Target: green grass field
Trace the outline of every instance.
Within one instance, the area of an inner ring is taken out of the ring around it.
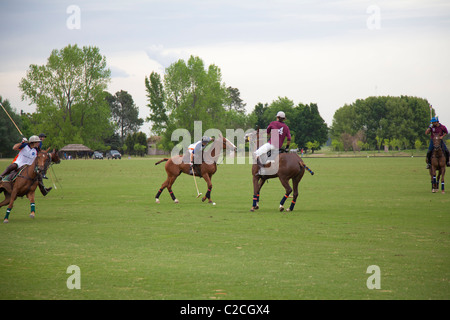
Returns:
[[[450,194],[431,194],[428,172],[424,168],[424,158],[311,158],[304,160],[316,175],[306,173],[300,184],[300,194],[294,213],[279,213],[278,206],[284,190],[278,180],[272,179],[262,190],[259,211],[250,213],[253,192],[249,165],[220,165],[213,179],[212,199],[218,204],[214,206],[197,200],[193,178],[186,175],[179,176],[173,189],[180,203],[175,205],[165,189],[160,204],[155,204],[154,197],[165,177],[164,165],[154,166],[155,159],[145,158],[114,160],[79,160],[65,161],[53,167],[60,184],[45,198],[37,192],[35,220],[29,218],[29,201],[25,198],[17,199],[8,224],[0,224],[0,299],[182,299],[197,300],[244,299],[294,300],[307,299],[450,299]],[[81,289],[69,290],[66,285],[69,265],[77,265],[81,271]],[[369,290],[365,282],[372,275],[365,272],[371,264],[380,267],[381,288]],[[197,179],[202,194],[206,192],[205,181]],[[9,162],[1,159],[0,168],[5,168]],[[2,219],[7,207],[1,207]],[[49,178],[45,185],[53,185]]]

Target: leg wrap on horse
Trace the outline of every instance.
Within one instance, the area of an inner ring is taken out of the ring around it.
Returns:
[[[31,213],[35,212],[35,203],[31,203],[30,205]]]
[[[174,191],[169,191],[170,195],[173,201],[174,200],[176,199],[176,198],[173,192]]]
[[[289,196],[289,194],[285,194],[283,198],[281,199],[280,204],[282,206],[283,206],[286,200]]]
[[[207,199],[210,199],[211,189],[209,188],[205,196]]]
[[[291,211],[293,211],[295,205],[295,201],[292,201],[289,209]]]
[[[4,219],[8,219],[11,212],[12,208],[7,208],[5,217],[4,218]]]
[[[159,190],[156,195],[156,196],[154,197],[158,199],[160,196],[163,190],[162,188],[160,189]]]
[[[257,203],[259,199],[257,198],[259,198],[258,195],[253,195],[253,207],[256,207]]]

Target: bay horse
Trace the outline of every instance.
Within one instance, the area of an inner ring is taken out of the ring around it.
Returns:
[[[432,192],[434,193],[438,192],[439,188],[439,181],[441,181],[441,191],[444,195],[445,189],[444,185],[445,185],[444,179],[446,168],[446,158],[441,144],[442,140],[437,135],[433,137],[433,149],[431,159],[430,175],[431,177]],[[436,172],[439,171],[437,178],[436,176]]]
[[[227,139],[220,135],[210,146],[207,151],[205,150],[202,155],[203,159],[202,163],[199,165],[200,169],[200,176],[205,180],[208,189],[205,195],[202,199],[203,203],[208,198],[208,203],[212,203],[211,196],[212,184],[211,180],[213,175],[217,170],[217,162],[222,150],[230,150],[227,147],[236,152],[237,147]],[[155,163],[157,165],[163,162],[166,162],[165,167],[167,178],[161,186],[156,195],[155,198],[156,203],[160,203],[159,197],[166,187],[172,199],[175,203],[179,203],[172,190],[172,187],[177,177],[183,173],[190,175],[195,175],[194,180],[197,174],[191,172],[190,165],[189,155],[188,153],[184,155],[178,155],[171,158],[165,158]]]
[[[35,217],[35,191],[39,183],[38,179],[47,169],[51,162],[57,163],[61,162],[57,152],[54,149],[52,153],[48,153],[50,148],[45,151],[39,151],[35,159],[32,164],[27,166],[22,171],[19,167],[19,173],[14,181],[0,181],[0,193],[3,192],[6,198],[0,203],[0,208],[8,204],[6,213],[3,223],[9,223],[9,217],[15,201],[18,197],[22,197],[26,195],[30,202],[31,211],[30,215],[31,219]]]
[[[280,202],[279,210],[284,212],[284,204],[287,198],[289,198],[292,191],[293,191],[293,198],[287,211],[293,211],[298,197],[298,186],[306,170],[313,176],[314,172],[306,166],[302,159],[299,157],[297,153],[279,153],[276,157],[274,162],[262,166],[265,168],[269,168],[266,173],[260,172],[260,166],[254,161],[252,166],[253,186],[253,203],[250,211],[253,212],[257,209],[259,209],[259,200],[261,188],[268,179],[274,178],[278,177],[282,185],[285,189],[285,194]],[[247,141],[249,141],[252,146],[249,150],[254,150],[258,149],[260,138],[259,129],[247,135]],[[292,179],[292,189],[288,182]],[[269,170],[271,166],[273,170]]]

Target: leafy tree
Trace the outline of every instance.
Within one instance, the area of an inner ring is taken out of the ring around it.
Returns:
[[[13,157],[18,153],[12,149],[13,145],[21,141],[21,137],[18,131],[1,106],[0,108],[0,155],[3,157]],[[9,100],[3,100],[2,96],[0,96],[0,102],[13,120],[20,129],[21,125],[21,117],[14,112],[10,104]],[[22,129],[22,133],[24,133]],[[29,138],[29,136],[26,137]]]
[[[168,118],[167,109],[165,105],[165,96],[164,87],[160,76],[157,72],[152,72],[149,77],[145,77],[145,85],[149,102],[148,106],[150,109],[150,116],[145,120],[153,123],[152,127],[152,131],[157,135],[161,135],[167,130],[168,122]]]
[[[429,121],[429,105],[427,100],[421,98],[405,96],[395,97],[386,96],[382,97],[369,97],[363,100],[359,99],[350,105],[345,105],[335,112],[330,132],[332,138],[339,139],[345,133],[352,135],[356,134],[359,130],[363,130],[370,146],[380,148],[380,139],[398,139],[402,143],[396,148],[414,145],[415,141],[418,139],[425,143],[427,138],[423,133]]]
[[[293,117],[289,124],[292,132],[294,133],[297,145],[302,148],[307,147],[305,148],[309,149],[306,145],[307,142],[314,141],[319,145],[314,145],[314,150],[320,150],[320,146],[326,143],[328,139],[328,128],[324,120],[319,113],[317,104],[312,103],[308,105],[298,104],[294,109]]]
[[[146,154],[148,149],[147,142],[147,137],[145,133],[139,132],[135,132],[131,134],[128,134],[125,140],[124,148],[124,150],[126,146],[126,152],[129,154],[138,155],[142,156]]]
[[[192,56],[186,61],[181,59],[166,68],[164,78],[164,98],[165,102],[164,107],[161,103],[157,108],[154,102],[150,101],[149,106],[156,122],[163,119],[162,130],[157,133],[162,133],[163,138],[162,143],[165,149],[170,149],[174,146],[171,140],[171,135],[174,130],[178,128],[186,128],[193,137],[195,121],[202,121],[202,129],[216,128],[225,132],[227,115],[224,105],[229,105],[230,99],[229,94],[222,80],[221,71],[217,66],[211,65],[206,68],[203,62],[199,57]],[[154,86],[151,81],[147,81],[152,91]]]
[[[143,119],[139,118],[139,109],[135,104],[131,95],[126,91],[122,90],[117,92],[114,96],[109,94],[106,99],[110,105],[112,118],[118,129],[119,135],[123,144],[125,138],[128,133],[136,132],[143,123]]]
[[[259,104],[255,105],[254,109],[250,115],[250,121],[253,125],[255,129],[258,128],[262,128],[267,127],[266,121],[264,119],[264,115],[265,111],[268,107],[268,103],[263,104],[261,103],[257,103]]]
[[[57,147],[61,147],[68,143],[83,143],[93,148],[100,148],[104,146],[102,139],[110,135],[112,130],[109,120],[110,116],[109,108],[104,99],[105,95],[104,91],[110,79],[110,71],[107,67],[106,58],[101,55],[97,47],[85,46],[81,49],[76,45],[69,45],[60,50],[53,50],[45,65],[40,66],[32,64],[27,72],[26,77],[21,80],[19,86],[22,92],[22,98],[27,99],[36,106],[36,114],[32,117],[36,124],[36,131],[46,133],[48,137],[46,143]]]
[[[227,112],[228,111],[234,110],[236,111],[243,114],[245,113],[245,107],[246,105],[240,97],[240,92],[238,88],[234,88],[230,86],[227,89],[230,99]]]

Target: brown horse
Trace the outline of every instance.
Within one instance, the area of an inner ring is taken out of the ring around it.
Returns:
[[[51,162],[57,163],[61,162],[56,150],[51,153],[48,153],[49,148],[45,151],[39,151],[33,163],[19,172],[17,178],[13,181],[4,181],[0,182],[0,192],[4,192],[5,198],[0,204],[0,207],[8,205],[5,217],[3,222],[8,224],[10,213],[13,207],[14,201],[19,197],[26,195],[30,202],[31,212],[30,217],[35,218],[35,191],[38,185],[38,177],[47,169]]]
[[[431,164],[430,171],[432,190],[433,193],[438,192],[439,188],[439,181],[441,181],[441,189],[442,193],[445,193],[444,180],[445,173],[446,169],[446,160],[444,152],[441,144],[442,140],[437,136],[433,136],[433,149],[431,159]],[[436,178],[436,171],[440,172]]]
[[[211,180],[213,175],[217,170],[217,162],[222,150],[232,150],[236,151],[236,146],[227,139],[219,135],[219,138],[215,139],[209,150],[203,153],[203,161],[199,166],[200,176],[205,180],[208,189],[205,196],[202,199],[203,203],[207,198],[209,203],[212,203],[211,196],[212,184]],[[166,161],[165,168],[167,175],[166,181],[162,184],[155,197],[156,203],[160,203],[159,196],[166,187],[170,194],[172,199],[176,203],[180,202],[176,198],[172,190],[173,185],[178,176],[182,173],[190,175],[194,175],[194,182],[196,183],[195,179],[196,173],[192,173],[190,167],[190,162],[186,155],[180,155],[170,158],[165,158],[162,160],[155,163],[157,165]],[[200,192],[197,196],[201,196]]]
[[[260,166],[254,162],[252,166],[253,186],[254,193],[253,198],[252,213],[255,209],[259,209],[259,203],[260,191],[265,182],[269,179],[278,177],[285,190],[285,194],[280,202],[279,210],[284,211],[284,203],[293,190],[293,199],[287,211],[293,211],[298,195],[298,186],[303,176],[306,168],[311,175],[315,173],[307,167],[297,153],[280,153],[275,157],[275,161],[269,164],[264,165],[264,169],[265,173],[260,171]],[[255,150],[258,148],[260,140],[260,132],[258,130],[247,135],[248,140],[253,146],[250,150]],[[288,182],[292,179],[292,189]]]

